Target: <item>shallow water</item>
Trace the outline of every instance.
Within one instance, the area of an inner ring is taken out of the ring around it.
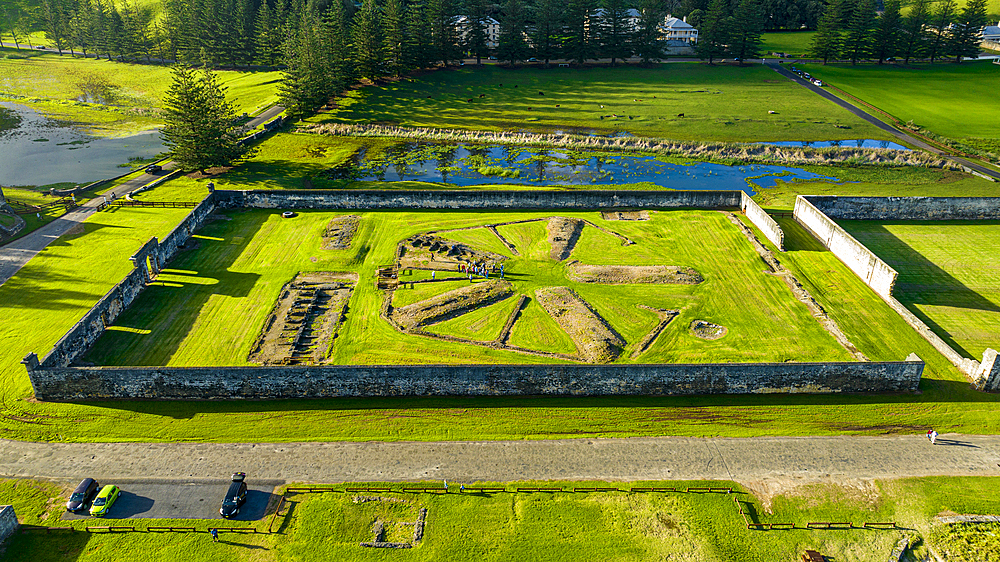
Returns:
[[[461,186],[489,184],[580,185],[596,186],[648,182],[667,188],[683,190],[742,190],[753,195],[755,188],[774,188],[776,177],[788,181],[795,179],[833,179],[797,168],[758,164],[733,166],[701,162],[683,165],[664,162],[650,156],[631,156],[606,153],[532,149],[502,146],[475,146],[414,142],[395,145],[387,151],[371,151],[358,153],[352,163],[328,171],[327,176],[333,179],[352,179],[374,181],[419,181],[444,183]]]
[[[759,142],[753,144],[761,144],[777,146],[810,147],[820,148],[831,147],[844,147],[875,148],[901,150],[908,151],[912,149],[897,143],[883,140],[867,139],[854,139],[850,140],[826,141],[783,141]]]
[[[128,170],[117,166],[128,161],[130,157],[150,157],[165,151],[157,130],[126,137],[101,139],[88,136],[70,127],[64,126],[39,114],[27,106],[1,101],[0,106],[16,111],[21,118],[20,126],[16,129],[0,132],[0,185],[14,186],[21,185],[43,185],[60,182],[84,183],[118,175]]]

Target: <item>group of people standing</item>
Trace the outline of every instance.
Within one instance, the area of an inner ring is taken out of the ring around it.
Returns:
[[[490,274],[498,275],[500,279],[504,278],[504,265],[501,261],[499,265],[495,262],[490,262],[480,261],[482,262],[459,263],[459,271],[468,274],[470,281],[475,276],[489,278]]]

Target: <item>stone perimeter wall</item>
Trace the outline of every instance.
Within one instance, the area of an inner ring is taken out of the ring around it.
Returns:
[[[890,296],[897,277],[897,272],[849,234],[832,219],[812,203],[813,198],[799,195],[796,199],[794,210],[794,219],[818,239],[877,293],[882,296]]]
[[[215,209],[214,197],[208,196],[196,207],[161,241],[154,237],[129,258],[135,267],[110,290],[68,331],[40,361],[35,353],[29,353],[22,361],[29,370],[66,367],[88,350],[121,313],[137,298],[152,278],[179,250]]]
[[[215,195],[218,206],[225,208],[299,209],[349,209],[370,210],[393,209],[474,209],[478,210],[535,209],[553,210],[564,209],[585,209],[589,210],[638,208],[642,209],[679,208],[732,209],[741,207],[742,191],[582,191],[525,190],[521,191],[455,191],[433,190],[402,191],[354,190],[313,190],[309,191],[271,190],[238,191],[216,190]]]
[[[13,534],[18,529],[19,525],[16,515],[12,506],[8,505],[0,506],[0,543],[1,543]]]
[[[869,197],[803,196],[796,197],[794,218],[816,237],[867,284],[913,328],[958,368],[971,377],[979,390],[1000,391],[1000,362],[994,349],[986,349],[982,362],[964,357],[949,345],[891,294],[898,273],[845,231],[832,219],[855,220],[982,220],[1000,219],[1000,198],[979,197]]]
[[[555,365],[421,365],[285,367],[91,367],[51,369],[31,373],[37,399],[49,401],[90,401],[106,399],[260,399],[466,395],[655,395],[780,393],[909,392],[917,389],[925,364],[913,355],[905,362],[723,364]]]
[[[769,215],[749,195],[742,191],[741,202],[742,210],[747,217],[765,236],[770,241],[776,246],[779,251],[785,251],[784,244],[784,233],[776,221]]]
[[[456,192],[452,191],[233,191],[215,190],[163,241],[152,239],[130,258],[136,267],[72,328],[40,362],[33,352],[23,360],[39,400],[70,401],[113,399],[239,399],[311,398],[361,396],[452,395],[648,395],[792,392],[915,392],[925,364],[913,355],[906,362],[826,363],[595,365],[463,365],[276,367],[69,367],[135,299],[149,281],[217,208],[316,209],[603,209],[626,208],[750,208],[751,219],[763,231],[782,241],[781,229],[756,204],[748,205],[743,191],[569,191]]]
[[[832,219],[854,220],[1000,220],[1000,197],[875,197],[805,196],[812,205]]]

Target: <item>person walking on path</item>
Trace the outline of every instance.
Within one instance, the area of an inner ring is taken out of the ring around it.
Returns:
[[[933,429],[929,429],[927,433],[927,436],[932,445],[936,444],[936,440],[938,436],[938,433],[934,430]]]
[[[218,531],[216,528],[209,529],[214,542],[218,542],[219,540]]]

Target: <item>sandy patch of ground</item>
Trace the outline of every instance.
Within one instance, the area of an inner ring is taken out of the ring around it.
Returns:
[[[284,286],[277,301],[249,355],[249,362],[267,365],[318,364],[325,362],[330,347],[346,315],[347,307],[358,278],[356,273],[312,272],[299,274]]]
[[[547,226],[548,240],[551,246],[550,257],[558,262],[569,258],[575,245],[579,238],[585,223],[578,219],[573,219],[562,217],[554,217],[549,220]]]
[[[589,363],[610,363],[620,355],[625,345],[624,339],[583,299],[568,287],[548,287],[536,290],[535,295],[538,302],[546,311],[572,339],[581,357]]]
[[[602,219],[610,221],[614,220],[637,221],[644,221],[649,220],[649,213],[645,210],[626,210],[624,211],[602,211],[601,213]]]
[[[689,267],[659,265],[651,266],[605,265],[588,265],[573,261],[569,266],[567,275],[571,280],[584,283],[594,283],[615,285],[622,284],[698,284],[705,280],[697,271]]]
[[[321,248],[325,250],[333,250],[348,249],[355,235],[360,221],[360,217],[356,215],[345,215],[336,217],[329,222],[323,233],[323,240]]]

